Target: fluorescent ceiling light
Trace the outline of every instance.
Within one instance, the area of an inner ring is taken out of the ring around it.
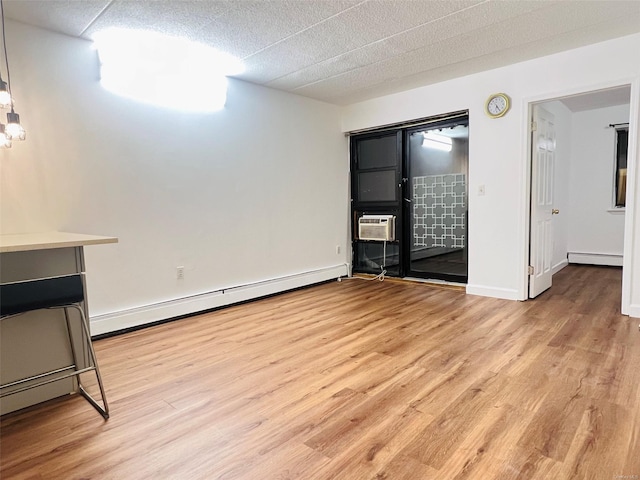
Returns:
[[[205,45],[182,38],[169,36],[149,31],[111,28],[96,33],[93,38],[101,60],[101,82],[104,87],[117,94],[144,102],[176,109],[191,111],[213,111],[224,107],[227,85],[226,76],[241,73],[244,69],[242,63],[232,56]]]
[[[431,148],[447,152],[450,152],[452,149],[452,138],[430,131],[428,132],[423,132],[423,137],[422,146],[424,147]]]

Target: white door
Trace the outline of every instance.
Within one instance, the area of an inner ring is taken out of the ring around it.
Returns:
[[[552,286],[552,282],[553,225],[552,216],[560,212],[553,208],[554,196],[555,138],[554,118],[552,114],[536,104],[533,110],[532,133],[532,164],[531,209],[529,291],[529,297],[534,298]]]

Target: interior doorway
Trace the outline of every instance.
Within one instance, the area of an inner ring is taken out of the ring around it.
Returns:
[[[625,85],[617,87],[536,102],[530,105],[531,136],[530,141],[531,174],[529,256],[529,298],[533,298],[552,286],[552,276],[569,264],[581,264],[623,266],[624,242],[626,214],[619,201],[619,163],[616,158],[617,144],[616,126],[629,125],[631,86]]]

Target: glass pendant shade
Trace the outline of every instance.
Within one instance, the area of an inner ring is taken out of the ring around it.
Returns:
[[[10,107],[12,103],[11,98],[11,97],[8,91],[6,82],[5,82],[0,79],[0,107],[5,108],[6,108]]]
[[[8,136],[5,131],[5,125],[4,125],[0,123],[0,148],[11,148],[12,142],[11,144],[11,140]]]
[[[11,140],[25,140],[26,137],[26,133],[24,129],[20,124],[19,115],[12,110],[10,113],[7,113],[7,117],[6,134]]]

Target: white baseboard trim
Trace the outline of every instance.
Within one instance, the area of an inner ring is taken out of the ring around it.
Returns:
[[[578,252],[568,252],[568,262],[575,264],[588,264],[593,265],[616,266],[623,266],[623,255],[619,254],[586,253]]]
[[[235,286],[191,296],[95,316],[90,317],[91,331],[93,336],[105,334],[125,329],[136,327],[155,322],[225,306],[274,294],[302,287],[348,275],[348,268],[347,264],[343,264],[316,270],[244,285]]]
[[[567,266],[568,266],[569,262],[567,259],[565,259],[560,262],[552,267],[552,275],[554,275]]]
[[[487,297],[497,298],[511,300],[523,300],[519,295],[517,289],[510,289],[468,284],[466,288],[466,293],[469,294]]]

